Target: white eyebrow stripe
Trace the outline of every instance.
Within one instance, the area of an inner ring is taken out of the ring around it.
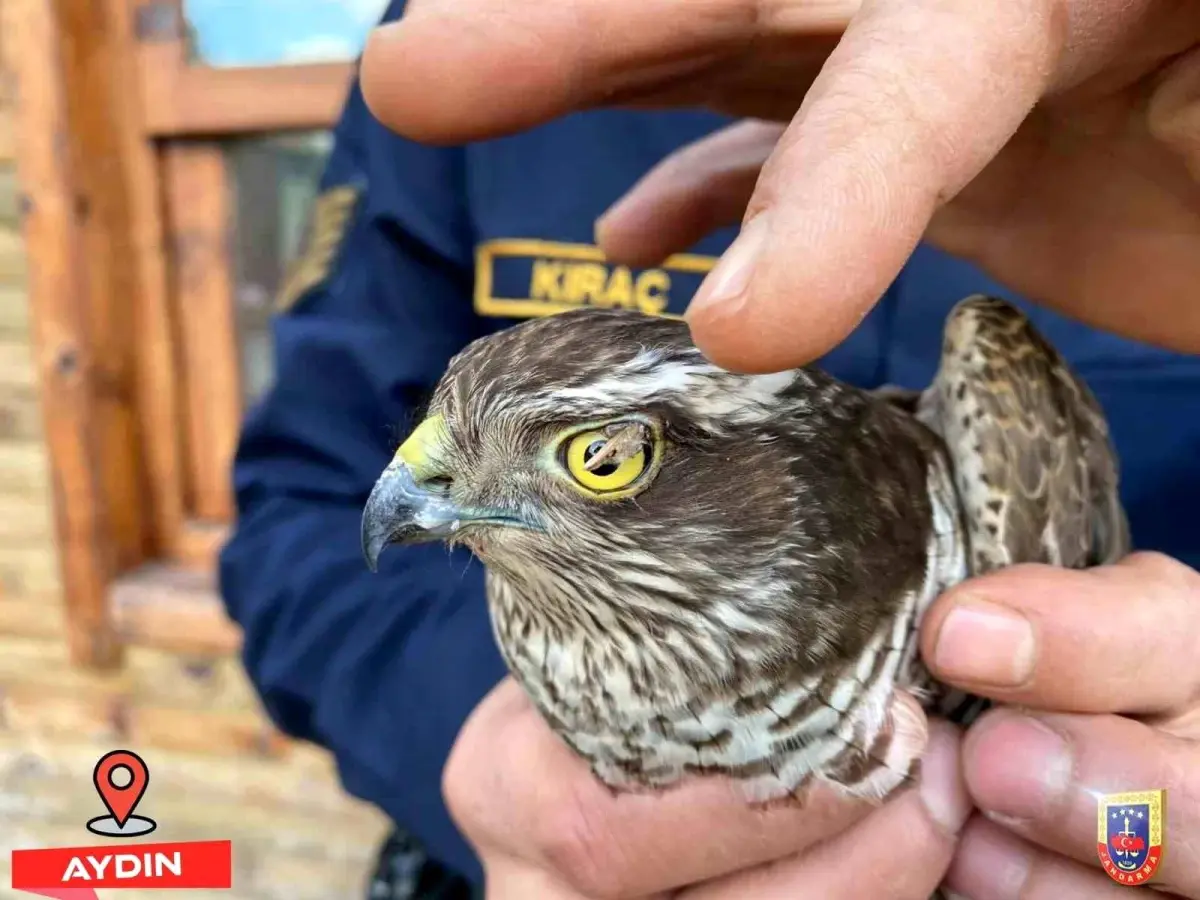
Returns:
[[[793,384],[799,374],[795,370],[761,375],[743,375],[731,373],[707,362],[654,362],[655,353],[644,351],[616,370],[583,385],[545,390],[535,399],[576,408],[582,407],[631,406],[667,399],[704,419],[724,419],[734,422],[758,421],[771,412],[778,400],[779,394]]]

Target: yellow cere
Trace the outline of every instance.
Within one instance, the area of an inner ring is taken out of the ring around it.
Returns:
[[[588,460],[587,449],[595,443],[607,441],[607,436],[599,431],[589,431],[573,437],[567,447],[566,460],[568,471],[581,485],[592,491],[601,492],[618,491],[634,483],[645,470],[648,464],[645,449],[641,449],[614,469],[610,463],[604,463],[595,471],[590,471],[585,467]]]
[[[437,466],[439,449],[445,439],[446,429],[444,418],[439,414],[427,418],[413,431],[396,452],[396,456],[408,466],[417,481],[437,473],[433,469]]]

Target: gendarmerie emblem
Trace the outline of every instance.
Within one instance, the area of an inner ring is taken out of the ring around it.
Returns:
[[[1163,828],[1165,821],[1165,790],[1146,790],[1101,796],[1098,802],[1098,819],[1097,852],[1105,872],[1117,883],[1132,886],[1149,883],[1160,867],[1163,853]]]

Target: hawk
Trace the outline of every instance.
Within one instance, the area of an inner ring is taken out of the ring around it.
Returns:
[[[945,320],[939,370],[927,390],[859,389],[810,366],[773,374],[738,374],[711,364],[693,344],[685,322],[630,311],[586,309],[535,319],[479,339],[454,358],[433,393],[426,416],[404,441],[372,490],[362,518],[363,551],[372,570],[386,545],[430,541],[465,545],[485,564],[490,617],[503,659],[550,726],[612,790],[664,789],[690,774],[718,773],[739,781],[751,803],[785,798],[818,778],[854,796],[883,798],[913,774],[888,712],[894,688],[908,689],[934,712],[965,723],[985,704],[934,682],[917,653],[917,631],[927,607],[941,592],[970,576],[1023,561],[1077,568],[1112,562],[1129,551],[1128,527],[1118,495],[1118,466],[1103,413],[1087,387],[1016,306],[978,294],[958,303]]]

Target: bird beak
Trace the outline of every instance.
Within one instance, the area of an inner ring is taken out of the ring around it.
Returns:
[[[374,486],[364,509],[361,525],[362,548],[371,572],[376,571],[379,556],[388,544],[410,544],[430,542],[448,538],[458,526],[463,514],[444,491],[431,489],[429,480],[441,473],[437,462],[446,437],[445,423],[440,415],[425,420],[408,436]]]
[[[377,572],[379,556],[389,544],[411,545],[448,539],[463,527],[475,524],[501,525],[534,528],[538,525],[502,510],[466,508],[459,506],[445,490],[430,487],[430,479],[443,474],[437,463],[446,436],[445,423],[441,416],[434,416],[421,423],[401,446],[374,486],[365,505],[361,522],[361,545],[370,571]]]
[[[361,526],[361,536],[363,553],[372,572],[377,571],[378,559],[387,544],[416,544],[446,539],[456,531],[464,515],[447,495],[423,487],[415,478],[411,467],[401,459],[392,462],[377,481],[364,508]]]

